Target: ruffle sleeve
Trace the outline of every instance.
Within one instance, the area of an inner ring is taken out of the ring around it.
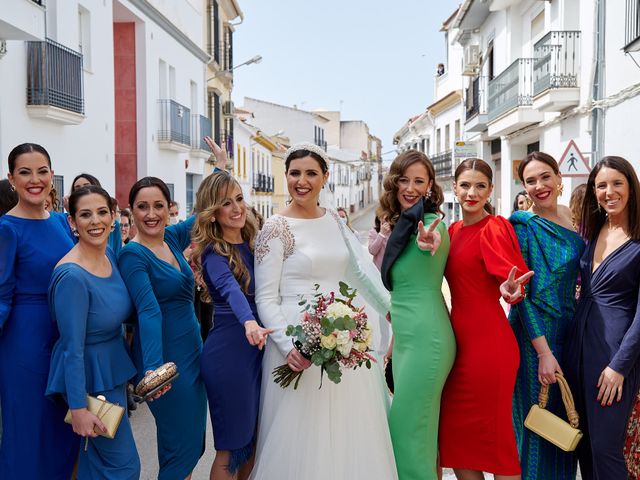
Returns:
[[[499,216],[495,216],[490,219],[482,230],[480,238],[480,249],[487,272],[494,277],[500,283],[504,282],[508,277],[511,270],[515,265],[517,269],[516,278],[528,272],[529,270],[522,256],[516,235],[514,229],[507,219]]]

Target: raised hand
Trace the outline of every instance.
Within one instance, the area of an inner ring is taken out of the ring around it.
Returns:
[[[426,229],[422,221],[419,222],[418,227],[418,232],[416,240],[418,248],[424,251],[430,251],[432,256],[435,254],[441,242],[441,238],[440,234],[436,229],[441,220],[438,216]]]
[[[597,401],[600,402],[601,406],[611,406],[614,399],[619,402],[622,397],[624,378],[624,376],[607,366],[602,372],[599,378],[597,386],[599,390],[598,392]]]
[[[261,327],[255,320],[249,320],[244,323],[245,329],[245,335],[248,341],[252,346],[257,346],[261,351],[264,346],[266,342],[268,335],[274,330]]]
[[[503,299],[509,304],[517,303],[522,297],[522,284],[535,274],[532,270],[519,277],[515,278],[517,271],[517,267],[513,266],[507,279],[500,286],[500,292]]]
[[[227,156],[226,151],[222,148],[209,136],[205,136],[204,139],[205,142],[209,147],[216,159],[216,163],[215,166],[224,172],[226,170],[227,160]]]

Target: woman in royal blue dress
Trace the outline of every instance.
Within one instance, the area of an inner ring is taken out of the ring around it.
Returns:
[[[173,480],[189,478],[204,450],[207,400],[205,388],[200,375],[200,361],[202,342],[193,304],[194,276],[182,253],[190,244],[191,230],[195,217],[168,228],[170,193],[165,183],[156,177],[144,177],[132,186],[129,196],[129,201],[138,233],[122,250],[119,256],[120,271],[133,301],[137,314],[137,326],[134,337],[133,354],[139,379],[167,362],[174,362],[180,375],[167,393],[149,405],[156,422],[157,432],[160,480]]]
[[[562,191],[562,180],[557,162],[548,154],[536,151],[527,156],[518,169],[519,176],[532,203],[531,209],[514,212],[510,219],[516,233],[523,257],[528,267],[536,272],[526,287],[527,295],[521,302],[511,307],[510,321],[517,339],[520,352],[520,360],[513,401],[513,419],[521,465],[523,480],[572,480],[576,478],[577,461],[573,452],[564,452],[546,440],[524,427],[524,421],[532,405],[537,404],[540,385],[556,383],[555,372],[563,373],[560,365],[568,327],[576,308],[575,297],[579,260],[584,250],[584,243],[573,227],[571,210],[557,203]],[[549,390],[547,409],[561,417],[566,416],[559,388],[554,387]]]
[[[589,175],[583,207],[581,234],[587,241],[587,247],[580,261],[581,291],[577,310],[569,329],[565,350],[563,368],[573,391],[584,437],[578,445],[577,451],[582,480],[627,479],[627,474],[623,452],[627,424],[640,384],[640,309],[638,304],[640,284],[640,185],[633,166],[621,157],[607,156],[597,163]]]
[[[59,262],[52,275],[49,292],[50,313],[60,329],[60,337],[53,348],[47,395],[62,394],[71,410],[73,431],[86,439],[78,460],[78,479],[138,480],[140,473],[140,463],[128,417],[124,414],[114,439],[99,436],[94,432],[105,429],[99,418],[87,409],[87,395],[103,395],[108,402],[126,406],[126,382],[135,375],[135,368],[126,350],[121,326],[133,310],[133,305],[117,267],[117,258],[107,246],[110,233],[116,225],[110,195],[100,187],[91,185],[79,188],[72,193],[69,199],[70,225],[79,242]]]
[[[0,394],[3,431],[2,444],[0,448],[0,479],[69,480],[78,451],[78,438],[64,421],[67,408],[64,402],[53,402],[45,397],[52,347],[58,337],[58,330],[49,313],[47,291],[51,274],[55,265],[74,245],[65,216],[45,210],[45,203],[52,185],[53,177],[50,158],[46,150],[39,145],[27,143],[16,147],[9,153],[9,179],[18,196],[18,204],[0,219]]]
[[[253,466],[261,377],[262,348],[270,331],[260,327],[254,295],[254,244],[257,226],[245,203],[241,187],[228,173],[211,174],[204,180],[198,191],[197,202],[198,214],[193,233],[194,249],[193,256],[197,271],[201,272],[214,305],[214,318],[213,327],[204,345],[201,364],[201,373],[207,389],[216,455],[211,470],[211,479],[247,479]]]

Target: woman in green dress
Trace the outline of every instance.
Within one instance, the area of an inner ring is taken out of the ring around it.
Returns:
[[[437,443],[441,393],[455,356],[455,339],[441,290],[444,271],[449,249],[449,237],[445,226],[440,223],[443,194],[441,188],[436,184],[434,168],[426,155],[413,149],[400,154],[394,161],[384,181],[384,192],[381,197],[378,217],[389,223],[393,229],[388,241],[381,269],[384,284],[391,292],[391,315],[394,338],[389,356],[393,355],[394,396],[389,417],[390,430],[400,480],[437,480],[439,471]]]

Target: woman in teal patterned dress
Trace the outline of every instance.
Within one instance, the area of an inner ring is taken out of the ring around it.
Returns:
[[[555,372],[563,372],[557,359],[562,359],[562,351],[568,325],[572,318],[576,307],[575,295],[579,261],[584,249],[584,242],[573,229],[570,210],[566,207],[558,205],[557,201],[562,191],[562,185],[556,161],[550,156],[541,152],[532,152],[521,164],[518,173],[533,204],[528,211],[517,211],[509,218],[515,229],[525,262],[535,273],[526,288],[527,297],[511,309],[510,320],[519,344],[521,355],[513,402],[513,418],[521,464],[523,480],[572,480],[576,478],[576,459],[574,455],[561,450],[524,427],[524,420],[532,405],[538,403],[538,395],[541,384],[556,383]],[[548,409],[562,418],[566,418],[559,389],[551,387]]]

